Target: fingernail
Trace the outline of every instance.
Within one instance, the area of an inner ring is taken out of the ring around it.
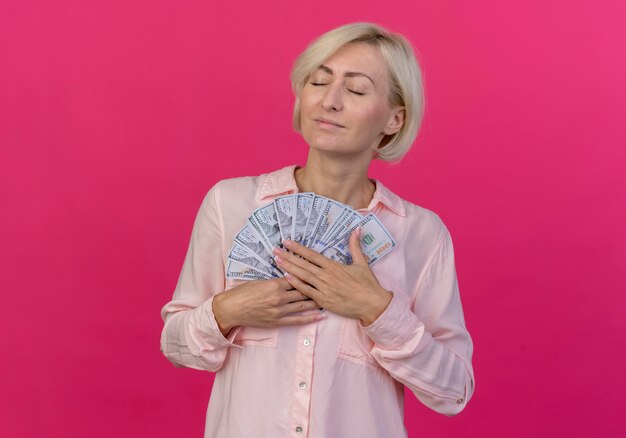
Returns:
[[[278,265],[280,265],[284,264],[284,260],[280,257],[277,254],[276,256],[275,254],[274,259]]]
[[[293,241],[287,240],[283,240],[282,242],[284,246],[288,247],[291,246],[292,242]]]
[[[284,272],[285,276],[286,279],[291,280],[294,278],[292,275],[286,272]]]

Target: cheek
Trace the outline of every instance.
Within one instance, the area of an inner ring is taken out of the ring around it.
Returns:
[[[301,109],[309,109],[317,103],[318,97],[314,92],[314,91],[309,88],[304,87],[300,94],[300,105]]]
[[[383,130],[387,123],[387,119],[389,115],[388,111],[380,106],[374,106],[370,108],[362,108],[362,111],[360,113],[360,119],[365,127],[367,127],[374,131],[379,132]]]

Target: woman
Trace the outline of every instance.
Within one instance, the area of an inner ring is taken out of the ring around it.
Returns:
[[[472,343],[465,327],[456,279],[452,244],[448,231],[436,214],[402,199],[366,174],[372,159],[399,160],[414,141],[422,115],[423,99],[420,73],[410,44],[402,37],[369,23],[356,23],[337,28],[319,37],[297,59],[291,77],[296,98],[293,123],[310,147],[305,167],[291,166],[265,175],[220,181],[208,192],[196,219],[187,256],[172,301],[163,307],[164,327],[160,344],[166,357],[176,365],[217,372],[207,413],[205,437],[406,437],[403,416],[404,385],[408,387],[427,407],[451,416],[463,410],[473,392]],[[274,249],[276,263],[286,274],[284,278],[243,282],[224,278],[224,262],[234,237],[252,211],[281,195],[311,191],[351,206],[363,214],[373,212],[399,244],[385,257],[370,268],[360,246],[358,229],[350,238],[351,265],[343,265],[294,242],[282,241],[286,249]]]

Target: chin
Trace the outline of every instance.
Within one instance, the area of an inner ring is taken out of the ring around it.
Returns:
[[[346,147],[342,145],[334,143],[324,142],[317,142],[313,141],[308,143],[310,148],[316,150],[320,152],[334,153],[338,153],[347,152]]]
[[[311,148],[319,150],[330,151],[335,151],[339,150],[343,148],[339,141],[336,139],[330,138],[329,140],[328,136],[309,135],[302,134],[305,141]]]

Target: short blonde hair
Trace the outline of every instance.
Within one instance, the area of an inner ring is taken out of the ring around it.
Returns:
[[[391,106],[403,106],[405,110],[404,124],[396,134],[384,137],[380,144],[376,158],[387,161],[399,161],[408,151],[414,142],[420,127],[424,112],[424,92],[421,71],[410,42],[402,35],[390,32],[378,25],[371,23],[358,22],[341,26],[322,35],[315,40],[297,57],[290,77],[295,99],[293,115],[293,127],[297,132],[301,132],[300,93],[312,73],[337,51],[347,44],[363,42],[378,49],[387,65],[390,81],[390,94],[389,99]]]

